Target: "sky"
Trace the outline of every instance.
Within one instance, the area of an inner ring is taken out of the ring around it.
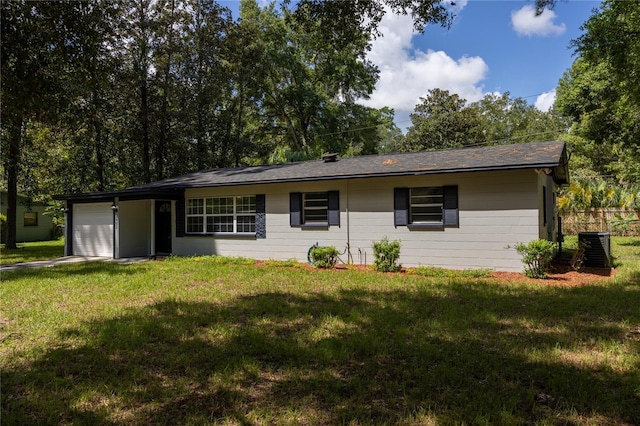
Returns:
[[[600,7],[600,0],[559,0],[553,10],[545,10],[541,16],[535,17],[533,2],[524,0],[455,0],[457,15],[450,29],[431,25],[421,34],[414,33],[410,17],[387,14],[381,24],[382,37],[374,40],[368,58],[380,68],[380,78],[372,95],[364,104],[376,108],[387,106],[395,109],[397,125],[404,130],[411,125],[409,115],[430,89],[437,88],[449,90],[470,102],[476,101],[489,93],[502,94],[508,91],[512,97],[521,97],[545,112],[551,107],[555,98],[555,89],[564,72],[569,69],[576,57],[569,42],[582,34],[581,27],[592,14],[593,9]]]
[[[521,97],[544,112],[551,107],[555,98],[555,89],[564,72],[569,69],[576,57],[569,43],[582,34],[581,27],[600,4],[600,0],[558,0],[554,8],[535,16],[532,0],[454,0],[453,8],[457,15],[449,29],[434,25],[428,26],[423,34],[415,33],[411,17],[387,13],[378,28],[383,35],[373,41],[368,57],[381,71],[374,91],[368,100],[360,101],[365,105],[377,108],[387,106],[395,109],[395,122],[404,132],[411,124],[409,115],[430,89],[439,88],[455,93],[469,102],[477,101],[489,93],[500,94],[507,92],[513,97]],[[237,17],[237,2],[231,0],[222,2],[231,7],[233,16]]]

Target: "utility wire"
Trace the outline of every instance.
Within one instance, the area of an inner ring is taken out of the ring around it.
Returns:
[[[386,125],[383,123],[380,124],[366,127],[352,128],[345,130],[317,135],[320,139],[322,137],[333,136],[360,131],[373,129]],[[525,99],[539,96],[545,93],[543,92],[541,93],[519,97],[512,99]],[[443,112],[441,113],[432,115],[429,117],[435,117],[435,118],[446,115],[452,112]],[[410,122],[412,119],[407,119],[399,121],[395,122],[394,120],[394,124]],[[495,142],[497,141],[488,141],[486,142],[478,143],[478,144]],[[531,135],[524,135],[517,138],[527,137]],[[474,144],[464,145],[467,146],[476,145]],[[548,133],[547,131],[543,133]]]

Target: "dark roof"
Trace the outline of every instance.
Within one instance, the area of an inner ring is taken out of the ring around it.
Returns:
[[[568,183],[568,174],[565,144],[560,141],[551,141],[519,144],[464,148],[408,153],[339,158],[334,161],[317,160],[283,164],[216,169],[198,172],[109,193],[84,194],[84,198],[89,198],[93,195],[105,198],[112,196],[146,196],[150,198],[159,193],[170,195],[173,191],[188,188],[229,186],[310,181],[413,175],[485,171],[545,168],[553,172],[554,178],[558,183]],[[58,199],[79,199],[83,197],[79,194],[74,196],[59,196]]]

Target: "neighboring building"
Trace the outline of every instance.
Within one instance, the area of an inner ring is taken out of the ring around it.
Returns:
[[[555,241],[557,237],[556,186],[568,183],[567,157],[564,142],[544,142],[347,158],[327,156],[322,160],[273,165],[208,170],[118,191],[57,196],[66,203],[66,254],[122,257],[151,256],[158,254],[243,256],[259,259],[306,259],[308,248],[315,243],[336,246],[341,252],[348,242],[356,264],[365,257],[370,264],[373,260],[371,243],[384,237],[401,240],[401,263],[406,266],[431,265],[449,268],[489,268],[508,271],[521,271],[520,257],[511,246],[539,238]]]
[[[50,240],[52,236],[53,225],[51,216],[44,215],[45,207],[42,203],[33,203],[29,197],[18,194],[16,221],[16,242],[26,242]],[[0,191],[0,212],[6,216],[7,212],[7,191]]]

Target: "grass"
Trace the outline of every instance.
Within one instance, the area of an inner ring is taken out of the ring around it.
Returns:
[[[276,263],[256,265],[244,260],[207,257],[176,258],[130,265],[90,263],[2,273],[0,353],[2,423],[8,424],[478,424],[640,424],[640,238],[616,239],[613,250],[619,270],[614,280],[576,288],[528,284],[502,285],[480,277],[424,277],[417,274],[381,274],[359,270],[309,270]]]
[[[17,249],[10,250],[6,250],[4,244],[0,244],[0,264],[4,265],[51,259],[60,257],[64,255],[64,239],[59,239],[57,240],[38,242],[33,242],[19,243]]]

